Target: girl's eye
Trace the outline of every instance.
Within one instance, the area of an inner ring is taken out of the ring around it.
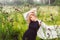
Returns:
[[[36,15],[31,15],[34,16]]]
[[[31,16],[30,18],[32,18]]]

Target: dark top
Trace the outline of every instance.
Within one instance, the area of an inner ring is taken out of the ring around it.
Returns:
[[[29,27],[27,31],[26,31],[24,35],[25,35],[25,37],[29,40],[35,40],[36,38],[37,32],[39,28],[39,24],[38,21],[31,21],[29,25]]]
[[[29,29],[27,29],[33,31],[37,33],[38,28],[39,30],[39,25],[38,21],[31,21],[29,25]]]

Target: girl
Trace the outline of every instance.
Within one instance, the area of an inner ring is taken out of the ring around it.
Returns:
[[[29,25],[29,26],[28,30],[24,33],[23,38],[23,40],[36,40],[37,32],[40,26],[40,25],[35,14],[35,10],[33,10],[29,12],[26,17],[27,17],[27,21]]]

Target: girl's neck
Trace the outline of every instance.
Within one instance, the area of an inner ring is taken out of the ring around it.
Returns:
[[[34,21],[38,21],[37,17]]]
[[[33,22],[38,21],[37,17]],[[31,21],[32,21],[32,20],[31,19]]]

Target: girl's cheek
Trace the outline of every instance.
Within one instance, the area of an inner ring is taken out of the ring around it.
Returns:
[[[31,19],[32,21],[32,18]]]
[[[35,19],[31,18],[32,21]]]

